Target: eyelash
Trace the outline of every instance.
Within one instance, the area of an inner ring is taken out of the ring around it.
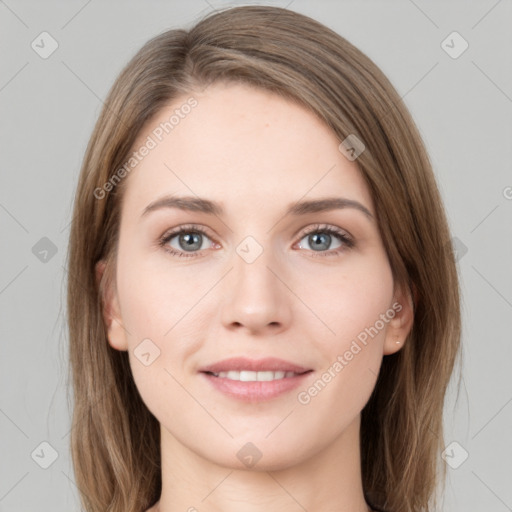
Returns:
[[[315,233],[325,233],[336,236],[343,246],[333,250],[325,251],[313,251],[312,257],[338,256],[344,250],[353,248],[355,245],[354,241],[342,230],[333,226],[325,225],[316,225],[301,234],[299,241],[306,236]],[[192,224],[182,226],[175,230],[165,233],[160,239],[158,243],[164,250],[174,256],[183,257],[201,257],[197,255],[201,251],[192,252],[188,254],[183,251],[178,251],[166,245],[173,238],[183,233],[191,233],[200,234],[210,238],[209,234],[200,226]]]

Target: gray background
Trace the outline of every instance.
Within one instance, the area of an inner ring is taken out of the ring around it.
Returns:
[[[174,1],[71,1],[49,2],[0,0],[1,73],[0,78],[1,179],[0,192],[1,251],[0,280],[1,341],[0,374],[0,511],[62,511],[79,510],[68,446],[70,413],[67,402],[67,336],[65,330],[65,263],[72,199],[85,147],[107,92],[121,68],[147,39],[169,28],[187,27],[212,8],[228,5],[214,0]],[[463,296],[463,367],[458,391],[458,373],[454,376],[446,405],[446,445],[455,442],[444,455],[450,465],[443,511],[512,511],[512,384],[511,379],[512,257],[512,2],[491,0],[468,2],[413,0],[389,1],[287,1],[273,3],[309,15],[335,30],[364,51],[388,75],[415,118],[431,156],[457,248]],[[30,45],[40,43],[43,30],[59,43],[55,52],[44,60]],[[470,46],[455,59],[444,50],[459,53],[463,41],[446,37],[456,30]]]

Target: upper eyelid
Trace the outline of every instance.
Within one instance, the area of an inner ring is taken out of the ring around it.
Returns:
[[[172,228],[164,232],[164,234],[159,239],[163,239],[176,236],[182,232],[191,232],[198,231],[202,234],[206,234],[209,238],[215,239],[216,237],[210,234],[211,230],[210,230],[204,226],[198,225],[191,225],[187,224],[185,225],[179,226],[175,228]]]
[[[351,234],[345,229],[331,224],[317,224],[319,223],[301,229],[297,232],[295,236],[299,236],[300,232],[304,236],[313,232],[327,230],[333,230],[341,234],[345,233],[348,237],[353,238]]]

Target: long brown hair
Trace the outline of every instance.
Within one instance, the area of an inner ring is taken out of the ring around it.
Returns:
[[[430,511],[437,501],[435,490],[445,479],[445,467],[437,467],[444,444],[442,419],[445,394],[459,350],[460,336],[459,284],[445,213],[426,150],[413,120],[391,83],[370,59],[341,36],[309,17],[279,7],[245,6],[214,12],[188,30],[169,30],[146,43],[121,72],[108,95],[87,147],[76,191],[68,255],[68,319],[74,407],[71,436],[71,450],[77,484],[86,512],[142,512],[158,500],[161,490],[159,423],[144,405],[132,378],[127,353],[110,348],[103,318],[103,301],[107,283],[115,284],[115,267],[122,196],[129,176],[105,192],[105,186],[127,161],[142,127],[167,103],[217,81],[241,82],[271,91],[310,110],[329,126],[341,142],[353,134],[366,145],[356,161],[372,195],[382,238],[396,283],[410,287],[414,296],[414,325],[401,351],[385,357],[373,394],[362,412],[360,441],[363,487],[368,504],[392,512]],[[108,264],[100,283],[96,280],[95,264],[102,259]]]

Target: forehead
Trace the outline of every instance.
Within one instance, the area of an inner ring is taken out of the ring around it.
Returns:
[[[165,194],[196,195],[219,201],[227,205],[237,205],[237,211],[241,208],[258,208],[292,202],[304,197],[317,197],[336,194],[363,201],[372,212],[371,198],[356,163],[348,160],[338,149],[340,142],[331,129],[306,109],[273,93],[245,85],[217,83],[200,92],[194,92],[176,99],[160,111],[141,131],[134,146],[134,151],[146,144],[152,148],[139,161],[129,177],[124,204],[129,204],[132,211],[140,213],[148,203]],[[193,97],[194,103],[186,102]]]

